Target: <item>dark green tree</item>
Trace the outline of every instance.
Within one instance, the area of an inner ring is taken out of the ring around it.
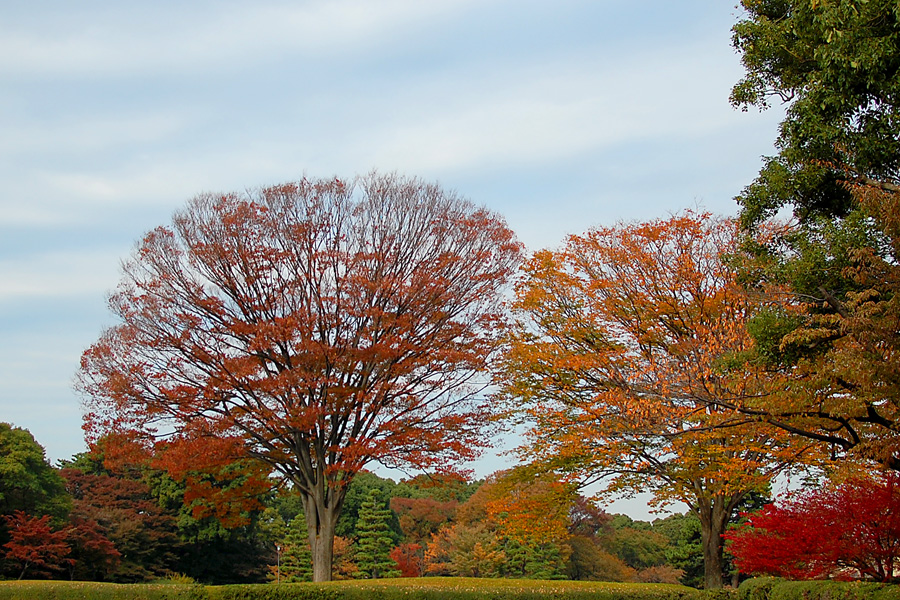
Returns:
[[[843,217],[853,209],[854,202],[841,181],[847,178],[895,187],[900,169],[900,10],[895,0],[829,2],[814,0],[741,0],[747,15],[734,28],[733,44],[740,53],[747,74],[733,89],[731,100],[737,106],[766,108],[775,97],[789,104],[777,141],[778,155],[769,160],[755,183],[740,197],[745,223],[756,223],[788,204],[802,221],[818,216]]]
[[[11,515],[18,510],[37,517],[50,515],[57,526],[63,524],[71,509],[71,500],[65,489],[65,483],[57,471],[47,461],[43,447],[39,445],[30,432],[7,423],[0,423],[0,515]]]
[[[732,101],[736,106],[766,108],[774,97],[788,104],[776,143],[778,154],[768,159],[756,180],[739,195],[742,225],[755,236],[747,245],[747,283],[784,300],[784,310],[768,310],[757,316],[753,334],[758,343],[759,359],[784,377],[782,403],[764,396],[739,402],[733,407],[800,436],[830,445],[835,457],[846,455],[857,461],[876,461],[892,469],[900,469],[897,440],[900,426],[900,201],[900,8],[894,0],[831,2],[812,0],[741,0],[746,15],[734,28],[733,46],[740,52],[747,75],[733,88]],[[763,222],[780,212],[792,211],[795,218],[791,226],[767,227]]]
[[[281,551],[280,564],[280,581],[286,583],[312,581],[312,558],[305,521],[305,517],[301,512],[288,523],[287,531]]]
[[[399,576],[395,561],[389,556],[394,544],[389,525],[392,513],[386,506],[377,489],[372,488],[367,497],[360,507],[356,530],[357,536],[357,545],[356,560],[360,573],[367,578],[382,578]]]

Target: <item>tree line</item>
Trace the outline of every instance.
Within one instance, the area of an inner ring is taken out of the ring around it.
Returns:
[[[83,453],[52,467],[29,432],[3,423],[0,432],[4,468],[0,481],[0,511],[4,519],[2,572],[6,577],[33,579],[51,578],[119,582],[142,582],[185,577],[208,584],[312,581],[312,554],[300,495],[272,480],[267,487],[224,499],[219,507],[186,494],[186,486],[163,471],[143,465],[105,466],[103,455]],[[681,583],[702,584],[699,520],[691,515],[672,515],[650,523],[607,512],[569,486],[548,480],[525,485],[504,472],[475,482],[457,476],[421,475],[397,483],[364,470],[353,479],[336,527],[334,569],[335,578],[419,577],[436,575]],[[215,482],[222,489],[240,489],[246,473],[236,468]]]
[[[505,494],[485,503],[485,513],[509,542],[524,547],[556,538],[567,526],[551,518],[525,519],[539,501],[523,491],[542,484],[549,498],[599,482],[607,494],[650,489],[657,503],[683,501],[698,521],[706,588],[720,587],[726,579],[725,540],[744,547],[727,529],[747,502],[781,474],[802,473],[817,479],[821,494],[847,499],[844,489],[876,489],[890,508],[898,455],[900,323],[900,76],[900,17],[895,1],[875,0],[833,3],[808,0],[746,0],[732,39],[747,72],[731,93],[736,108],[765,107],[776,97],[788,103],[773,155],[737,199],[741,214],[734,220],[694,210],[641,223],[599,226],[528,256],[502,217],[421,179],[374,173],[352,179],[309,179],[242,193],[201,195],[141,240],[123,269],[122,281],[109,302],[118,322],[84,353],[77,386],[85,399],[85,425],[91,453],[102,452],[105,469],[131,465],[158,470],[182,487],[195,516],[215,515],[225,527],[240,527],[257,491],[274,477],[298,494],[316,582],[330,579],[335,570],[337,528],[357,476],[374,463],[447,475],[480,452],[503,427],[519,424],[526,434],[518,452],[522,466],[496,484]],[[516,548],[493,546],[470,530],[455,542],[450,528],[433,541],[422,559],[453,564],[451,546],[466,537],[484,558],[476,574],[505,572]],[[873,570],[865,560],[833,556],[823,572],[812,545],[806,554],[795,552],[794,574],[893,578],[893,558]],[[783,501],[781,519],[752,518],[744,533],[791,540],[788,513],[840,514],[850,524],[861,511],[827,513],[809,497]],[[738,560],[749,571],[770,572],[775,566]],[[545,561],[562,560],[563,549],[546,548]],[[373,520],[372,541],[388,536]],[[377,572],[394,568],[373,558]]]

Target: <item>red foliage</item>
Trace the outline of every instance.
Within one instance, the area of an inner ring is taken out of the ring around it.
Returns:
[[[790,497],[780,505],[767,505],[763,510],[751,515],[747,526],[725,534],[738,567],[744,573],[768,574],[795,579],[812,579],[828,577],[840,579],[866,578],[885,582],[893,580],[895,571],[900,567],[900,474],[889,473],[876,478],[852,480]]]
[[[67,532],[67,541],[73,549],[73,558],[76,563],[72,565],[73,571],[71,577],[81,579],[102,581],[108,578],[116,569],[120,563],[121,554],[106,536],[103,528],[96,520],[77,516],[79,512],[77,508],[71,519],[71,527]]]
[[[86,474],[76,469],[62,469],[60,473],[66,481],[66,487],[73,498],[73,515],[86,523],[94,522],[98,525],[97,534],[113,544],[112,552],[99,538],[94,539],[85,557],[79,553],[80,563],[75,568],[87,576],[124,581],[139,581],[162,574],[172,566],[171,548],[177,543],[174,519],[165,513],[151,495],[149,487],[143,482],[114,476]],[[98,558],[106,563],[95,563],[89,562]],[[96,552],[102,552],[104,557],[96,556]],[[121,554],[121,559],[116,559],[115,554]]]
[[[427,540],[455,515],[458,501],[441,502],[431,498],[407,498],[395,497],[390,500],[390,507],[398,516],[400,527],[407,538],[419,542]]]
[[[423,572],[423,557],[421,552],[422,546],[419,544],[411,544],[407,543],[396,547],[389,554],[390,558],[396,562],[401,573],[401,577],[420,577]]]
[[[328,578],[334,524],[350,479],[369,462],[427,468],[470,459],[489,442],[482,433],[496,407],[473,393],[473,378],[486,370],[500,341],[501,293],[521,260],[522,248],[502,218],[419,180],[373,174],[350,183],[338,180],[307,180],[240,194],[198,196],[176,215],[172,225],[148,232],[125,267],[123,279],[110,302],[120,321],[83,354],[79,386],[87,398],[86,429],[90,442],[114,434],[139,449],[157,436],[174,436],[188,444],[179,456],[192,471],[209,450],[240,450],[241,455],[262,461],[292,481],[305,497],[306,517],[317,530],[313,551],[316,581]],[[166,468],[178,471],[175,452]],[[201,497],[211,490],[200,485]]]
[[[18,578],[22,579],[27,571],[32,576],[49,576],[75,563],[68,556],[72,550],[66,542],[67,531],[52,531],[50,524],[50,516],[32,517],[21,511],[15,511],[14,515],[4,515],[11,540],[3,545],[7,549],[6,558],[17,563],[22,568]]]

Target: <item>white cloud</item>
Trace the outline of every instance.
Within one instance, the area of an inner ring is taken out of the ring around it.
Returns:
[[[114,287],[118,279],[120,259],[124,254],[123,249],[118,248],[105,251],[98,250],[86,251],[58,251],[0,259],[0,302],[21,300],[25,298],[66,298],[88,295],[100,297]]]
[[[308,55],[341,54],[392,41],[399,32],[445,18],[467,6],[476,4],[475,0],[443,0],[439,2],[422,2],[418,0],[318,0],[314,2],[222,3],[214,7],[186,4],[174,10],[150,10],[137,11],[98,6],[97,11],[72,14],[58,28],[33,26],[29,30],[12,25],[0,26],[0,72],[31,77],[53,75],[65,77],[88,74],[133,74],[137,72],[187,72],[216,65],[226,69],[235,64],[288,51]]]
[[[707,58],[695,47],[685,47],[661,57],[635,56],[618,62],[576,61],[539,65],[522,72],[489,80],[490,74],[482,74],[439,110],[431,112],[411,104],[394,109],[402,117],[386,121],[380,134],[364,131],[358,143],[368,145],[372,163],[388,165],[401,164],[415,171],[505,166],[557,160],[621,142],[671,136],[695,137],[727,124],[737,118],[725,101],[727,90],[720,87],[723,80],[728,81],[734,65],[719,58]],[[434,89],[418,97],[440,97],[440,90]]]

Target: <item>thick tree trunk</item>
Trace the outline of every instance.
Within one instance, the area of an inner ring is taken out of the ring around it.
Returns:
[[[328,502],[327,494],[321,494],[326,497],[319,498],[304,495],[303,500],[312,560],[313,574],[313,582],[331,581],[332,577],[334,538],[336,525],[339,514],[341,502]]]
[[[724,563],[724,543],[722,537],[730,516],[729,499],[715,497],[707,503],[698,504],[696,511],[701,522],[701,537],[703,550],[704,568],[704,589],[721,589],[724,585],[723,571]]]
[[[301,494],[302,498],[312,559],[313,575],[313,582],[331,581],[332,577],[334,540],[336,526],[349,483],[349,478],[346,482],[325,484],[324,473],[319,473],[319,480],[316,484],[305,486],[306,490],[312,490]],[[304,486],[300,486],[301,491]]]
[[[313,582],[319,582],[330,581],[332,578],[333,556],[334,536],[334,523],[329,526],[320,527],[318,532],[314,533],[310,532],[310,539],[313,568]]]

